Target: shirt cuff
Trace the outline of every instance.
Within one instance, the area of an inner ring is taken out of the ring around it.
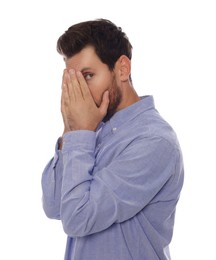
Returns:
[[[90,150],[94,150],[95,149],[96,141],[96,134],[94,131],[84,130],[80,130],[76,131],[72,131],[64,134],[63,139],[63,144],[62,153],[64,153],[72,150],[75,149],[84,147],[90,149]]]
[[[55,152],[52,162],[52,168],[56,168],[55,167],[58,161],[60,156],[61,156],[61,151],[59,149],[59,145],[61,141],[61,139],[63,138],[59,137],[56,143],[55,148]]]

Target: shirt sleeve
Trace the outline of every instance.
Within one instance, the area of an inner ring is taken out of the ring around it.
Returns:
[[[96,137],[94,132],[88,131],[78,131],[67,134],[64,139],[63,154],[63,174],[61,204],[61,218],[65,232],[71,237],[78,236],[84,236],[98,232],[106,229],[114,223],[120,223],[133,217],[140,211],[160,192],[176,170],[176,162],[178,159],[178,151],[167,141],[159,137],[138,139],[129,144],[123,152],[119,155],[108,165],[92,174],[95,164],[95,160],[94,156]]]
[[[44,170],[42,176],[42,192],[43,196],[42,197],[43,207],[44,211],[47,216],[47,217],[55,219],[60,219],[60,211],[61,197],[62,175],[63,164],[62,161],[62,155],[60,150],[58,150],[58,149],[60,138],[59,138],[55,148],[55,154],[53,158],[49,161]]]

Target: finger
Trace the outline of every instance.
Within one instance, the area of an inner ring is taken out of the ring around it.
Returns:
[[[65,82],[63,82],[66,86],[68,93],[69,98],[74,101],[76,99],[74,91],[71,80],[69,72],[66,70],[64,73],[64,77],[63,81]]]
[[[109,104],[109,91],[107,91],[109,90],[105,91],[103,95],[101,104],[99,108],[101,115],[104,116],[108,113],[107,112]]]
[[[61,104],[62,108],[69,105],[69,101],[70,99],[69,97],[67,85],[64,83],[63,82],[62,89]]]
[[[62,87],[63,89],[63,85],[66,84],[67,84],[67,78],[66,80],[67,75],[65,74],[67,74],[67,70],[66,69],[63,71],[62,80]]]
[[[70,77],[68,72],[67,69],[65,69],[63,74],[62,81],[62,92],[63,90],[63,85],[64,87],[64,91],[65,95],[67,91],[67,94],[68,98],[72,99],[73,101],[75,98],[75,96],[73,92],[69,90],[73,87],[69,87],[71,86],[68,84],[72,84],[70,82]]]
[[[70,82],[68,82],[69,92],[70,93],[74,95],[75,99],[76,100],[80,100],[78,99],[82,98],[82,93],[80,88],[80,84],[77,78],[75,70],[71,69],[69,72]]]
[[[62,86],[61,104],[61,111],[65,127],[66,128],[68,126],[66,118],[67,118],[66,108],[68,100],[67,99],[68,94],[67,90],[67,87],[64,83]]]
[[[65,78],[67,71],[67,69],[64,69],[63,71],[62,80],[62,84],[65,83],[66,83],[66,79]]]
[[[92,97],[91,93],[85,79],[83,75],[80,71],[77,71],[77,78],[80,84],[80,88],[82,93],[83,99],[88,99],[86,98]]]

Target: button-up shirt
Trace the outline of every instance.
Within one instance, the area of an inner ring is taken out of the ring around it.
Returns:
[[[65,255],[65,260],[170,260],[169,246],[173,233],[175,212],[183,182],[183,161],[180,147],[175,133],[169,124],[163,119],[155,108],[153,96],[145,96],[141,100],[126,108],[114,114],[110,120],[100,125],[96,131],[79,130],[66,133],[63,139],[63,147],[61,151],[56,147],[55,155],[47,165],[42,175],[43,203],[44,211],[48,217],[62,220],[63,228],[68,237]]]

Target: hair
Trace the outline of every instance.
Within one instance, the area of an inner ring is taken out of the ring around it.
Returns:
[[[76,24],[68,28],[62,36],[60,36],[57,42],[57,50],[60,54],[65,56],[66,58],[70,58],[74,55],[78,53],[84,48],[88,46],[92,46],[95,50],[96,53],[102,62],[106,64],[111,71],[114,67],[116,62],[121,55],[126,55],[131,61],[132,55],[132,46],[126,34],[122,31],[121,27],[117,27],[115,24],[108,20],[104,19],[98,19],[96,20],[87,21]]]

